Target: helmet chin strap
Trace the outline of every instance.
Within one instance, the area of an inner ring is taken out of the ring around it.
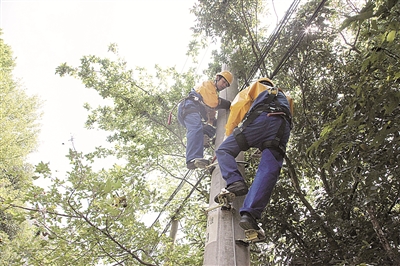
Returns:
[[[218,87],[218,82],[221,77],[218,77],[218,75],[215,79],[215,86],[217,90],[217,91],[221,91]]]
[[[224,77],[218,76],[217,76],[215,80],[215,87],[216,87],[218,92],[219,92],[225,89],[225,88],[220,89],[219,87],[218,89],[218,81]]]

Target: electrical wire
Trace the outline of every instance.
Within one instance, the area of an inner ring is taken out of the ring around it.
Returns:
[[[210,47],[210,42],[208,41],[206,50],[205,50],[201,60],[196,69],[196,72],[194,73],[199,74],[198,72],[200,68],[200,67],[202,64],[207,54]]]
[[[296,9],[300,1],[301,0],[294,0],[286,13],[284,17],[275,29],[271,35],[265,47],[264,47],[260,57],[255,63],[249,74],[246,79],[241,89],[242,90],[249,85],[249,81],[253,78],[258,70],[259,70],[262,63],[265,59],[268,53],[271,49],[273,45],[278,38],[282,31],[283,27],[287,24],[289,19]],[[304,29],[299,36],[298,35],[275,69],[269,76],[272,80],[281,69],[282,67],[294,52],[304,37],[306,33]],[[318,13],[327,1],[328,0],[322,0],[317,7],[313,14],[308,20],[305,26],[306,30],[310,26],[312,22],[316,17]]]
[[[150,228],[154,226],[158,221],[161,215],[165,210],[168,205],[173,199],[179,191],[183,186],[184,184],[191,175],[192,175],[193,172],[194,171],[189,169],[186,173],[177,187],[164,204],[163,208],[162,209],[159,213],[157,217],[150,227]]]
[[[157,239],[161,239],[161,236],[164,235],[168,230],[172,222],[177,216],[182,209],[183,207],[196,189],[197,187],[204,178],[206,175],[206,171],[204,171],[202,175],[198,180],[189,193],[182,202],[180,206],[177,209],[174,214],[169,221],[160,235],[160,237]],[[159,242],[152,248],[152,252],[156,249],[159,244]],[[194,170],[189,170],[192,171]]]
[[[292,44],[292,45],[281,60],[278,65],[270,76],[271,79],[275,76],[286,62],[288,59],[294,52],[304,37],[306,33],[306,30],[305,30],[301,32],[301,33]],[[305,29],[306,29],[310,26],[312,22],[316,17],[318,13],[323,6],[326,2],[328,0],[322,0],[316,9],[313,14],[308,20],[306,24]]]
[[[274,44],[280,36],[282,32],[283,29],[289,21],[289,19],[295,12],[300,2],[300,0],[294,0],[286,12],[284,16],[278,24],[268,39],[268,40],[264,47],[262,48],[260,56],[256,62],[255,62],[246,79],[240,90],[240,91],[249,86],[250,79],[251,80],[252,80],[256,73],[260,68],[261,65],[272,48]]]
[[[180,206],[179,206],[175,212],[175,213],[171,218],[169,222],[166,226],[161,235],[165,234],[168,229],[170,226],[172,222],[176,217],[182,209],[186,202],[191,196],[205,176],[205,172],[203,172],[202,176],[199,178],[195,185],[194,185],[189,193],[182,202]]]

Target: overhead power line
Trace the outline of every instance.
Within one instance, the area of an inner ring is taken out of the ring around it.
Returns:
[[[200,177],[196,183],[192,188],[191,190],[187,195],[180,205],[176,210],[174,215],[171,218],[169,222],[165,227],[165,228],[161,234],[161,235],[165,234],[168,229],[169,228],[172,221],[173,220],[178,216],[180,212],[183,208],[187,201],[191,196],[193,193],[197,188],[203,179],[206,175],[206,172],[203,172],[202,176]]]
[[[193,193],[197,188],[206,175],[206,174],[205,170],[196,183],[192,188],[180,205],[176,210],[174,214],[166,225],[163,231],[158,239],[161,239],[161,236],[165,234],[169,228],[173,220],[178,216],[180,212],[183,208],[186,203]],[[161,242],[157,242],[152,249],[152,253],[155,250],[160,243]],[[191,171],[193,171],[192,169]]]
[[[181,181],[177,187],[174,191],[170,196],[168,200],[164,203],[164,205],[162,209],[159,213],[157,217],[150,227],[153,227],[158,221],[161,216],[162,213],[164,212],[166,208],[169,204],[174,198],[179,191],[183,186],[186,181],[187,183],[187,180],[191,175],[193,172],[193,170],[188,170],[185,175],[181,180]]]
[[[249,85],[250,79],[251,81],[259,69],[261,64],[263,63],[268,53],[269,53],[277,39],[278,39],[283,29],[286,25],[288,23],[289,19],[295,12],[300,2],[300,0],[294,0],[286,12],[284,16],[278,24],[268,39],[268,40],[264,47],[262,48],[260,56],[253,66],[248,75],[241,89],[239,90],[242,90]]]
[[[261,55],[254,65],[244,83],[241,89],[242,90],[249,85],[249,81],[252,80],[259,69],[262,63],[271,49],[273,45],[278,38],[281,33],[283,28],[287,24],[289,19],[297,8],[300,0],[294,0],[281,21],[277,26],[274,31],[269,38],[267,43],[263,49]],[[269,78],[273,79],[274,77],[280,70],[286,62],[293,54],[295,50],[298,46],[306,34],[306,30],[304,30],[299,34],[283,57],[269,77]],[[318,13],[327,1],[328,0],[322,0],[319,4],[311,17],[310,17],[305,25],[305,29],[306,29],[310,26],[312,22],[316,17]]]
[[[310,26],[312,22],[316,17],[321,8],[323,7],[327,0],[322,0],[316,9],[313,14],[308,20],[305,26],[305,30],[300,33],[296,39],[292,44],[292,45],[281,60],[278,65],[270,76],[271,80],[275,76],[293,53],[304,37],[306,33],[306,29]]]

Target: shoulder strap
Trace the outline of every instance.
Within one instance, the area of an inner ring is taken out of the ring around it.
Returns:
[[[261,113],[265,111],[269,108],[269,104],[275,99],[276,95],[276,94],[269,93],[268,97],[249,110],[242,122],[238,127],[244,128],[256,119]]]

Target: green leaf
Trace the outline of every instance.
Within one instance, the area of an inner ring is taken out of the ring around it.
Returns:
[[[332,127],[328,125],[324,127],[320,135],[322,137],[323,137],[329,133],[330,131],[331,133]]]
[[[103,192],[107,194],[112,190],[113,186],[112,186],[113,184],[111,180],[109,179],[108,178],[104,187]]]
[[[40,174],[43,174],[45,176],[51,173],[51,171],[49,167],[49,163],[44,163],[41,161],[40,163],[36,165],[36,167],[35,171]]]
[[[396,36],[396,32],[397,31],[393,30],[389,32],[386,38],[386,39],[389,43],[393,42]]]
[[[118,181],[114,183],[114,189],[118,189],[121,188],[122,185],[121,180],[116,180]]]

